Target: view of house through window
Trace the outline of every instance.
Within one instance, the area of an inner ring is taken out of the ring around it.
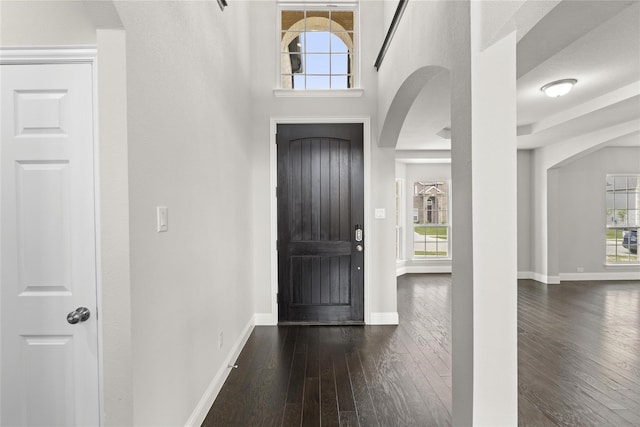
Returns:
[[[423,257],[449,257],[450,253],[449,205],[449,187],[447,181],[419,181],[414,183],[413,207],[414,237],[414,258]]]
[[[281,33],[280,37],[281,65],[281,87],[285,89],[347,89],[353,87],[354,19],[354,12],[350,10],[317,10],[282,10],[281,15]]]
[[[638,263],[638,229],[640,225],[640,174],[634,175],[606,175],[606,204],[607,208],[606,217],[606,263]]]

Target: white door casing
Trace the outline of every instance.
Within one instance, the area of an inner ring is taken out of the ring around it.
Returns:
[[[39,64],[5,64],[0,65],[1,105],[0,189],[1,193],[0,228],[2,239],[0,250],[0,318],[1,322],[0,361],[2,371],[0,393],[0,424],[10,426],[67,426],[100,425],[97,301],[96,233],[94,172],[93,63]],[[92,314],[85,322],[69,324],[66,315],[80,307],[87,307]]]

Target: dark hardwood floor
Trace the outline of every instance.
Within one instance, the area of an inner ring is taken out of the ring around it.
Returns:
[[[210,411],[202,426],[448,426],[451,422],[450,275],[405,275],[398,279],[399,326],[300,326],[256,327]],[[519,282],[519,425],[527,426],[640,426],[640,282],[582,282],[548,286],[527,280]]]
[[[640,282],[564,282],[560,285],[545,286],[532,281],[520,281],[518,298],[519,340],[519,400],[520,426],[640,426]]]

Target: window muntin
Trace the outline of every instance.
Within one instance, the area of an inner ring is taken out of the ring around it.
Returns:
[[[640,173],[630,175],[607,175],[605,192],[606,202],[606,264],[638,264],[637,243],[637,235],[640,224]]]
[[[280,47],[280,74],[281,88],[309,90],[316,89],[346,89],[354,87],[354,47],[355,43],[354,26],[354,10],[326,10],[303,9],[299,10],[281,10]]]
[[[447,181],[418,181],[414,183],[413,210],[414,247],[413,258],[450,258],[449,185]]]

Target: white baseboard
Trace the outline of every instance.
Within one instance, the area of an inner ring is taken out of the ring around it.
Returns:
[[[628,271],[626,272],[607,272],[585,273],[560,273],[560,281],[582,281],[627,280],[640,280],[640,272],[637,271],[633,272]]]
[[[409,266],[405,265],[397,267],[396,274],[397,277],[406,274],[410,274],[414,273],[418,274],[425,273],[451,273],[452,269],[451,265],[432,266],[428,265],[413,265]]]
[[[379,312],[377,313],[371,313],[370,320],[371,325],[399,325],[399,317],[397,312]]]
[[[189,418],[185,423],[185,427],[197,427],[201,426],[212,405],[215,400],[231,370],[228,366],[236,361],[239,355],[255,326],[255,316],[252,317],[234,344],[231,348],[227,357],[224,361],[219,369]]]
[[[560,284],[560,276],[552,276],[544,275],[539,273],[527,271],[518,272],[518,279],[529,279],[537,281],[546,284]]]
[[[274,315],[271,313],[255,313],[255,325],[258,326],[273,326],[277,325],[277,319],[274,319]]]
[[[404,274],[406,274],[406,260],[398,260],[400,261],[396,261],[396,277],[398,277]]]
[[[518,271],[517,276],[518,279],[533,279],[534,273],[530,271]]]
[[[547,276],[537,273],[529,271],[520,271],[518,274],[518,279],[530,279],[547,284],[558,284],[562,281],[593,281],[616,280],[640,280],[640,272],[619,272],[606,272],[584,273],[561,273],[557,276]]]

